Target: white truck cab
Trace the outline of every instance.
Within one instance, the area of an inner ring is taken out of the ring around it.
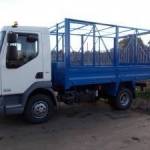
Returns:
[[[54,93],[51,87],[52,86],[51,79],[51,64],[50,43],[48,38],[49,34],[48,28],[36,27],[21,27],[15,26],[10,27],[6,26],[8,27],[4,27],[0,33],[0,96],[0,112],[4,114],[17,114],[25,112],[27,118],[33,122],[40,122],[48,118],[48,105],[52,105],[46,102],[50,95],[54,102]],[[33,105],[28,104],[30,103],[34,103],[35,99],[37,99],[37,93],[40,100]],[[29,99],[33,99],[29,103],[28,101]],[[34,110],[33,113],[29,111]],[[47,99],[44,102],[43,99]]]

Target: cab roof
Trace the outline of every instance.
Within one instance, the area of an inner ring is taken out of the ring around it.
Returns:
[[[2,29],[2,31],[9,31],[7,32],[12,31],[16,31],[14,32],[19,31],[23,31],[36,32],[40,32],[38,31],[43,32],[48,32],[48,28],[47,27],[43,27],[31,26],[19,26],[15,27],[9,26],[4,26]]]

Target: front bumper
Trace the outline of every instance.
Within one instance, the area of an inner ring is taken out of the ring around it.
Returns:
[[[20,104],[15,104],[17,103],[12,104],[14,103],[11,104],[7,103],[7,101],[5,97],[4,96],[0,96],[0,116],[11,115],[15,114],[19,114],[23,113],[24,107]]]

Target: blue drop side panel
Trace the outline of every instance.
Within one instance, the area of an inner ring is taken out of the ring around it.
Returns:
[[[150,67],[145,65],[133,66],[104,66],[106,67],[101,66],[97,66],[75,67],[70,68],[66,69],[65,68],[63,64],[64,63],[58,63],[54,65],[53,66],[53,70],[55,70],[53,73],[53,82],[55,87],[55,85],[65,88],[63,89],[68,89],[75,86],[81,86],[93,84],[97,84],[114,83],[129,81],[135,81],[150,79]]]

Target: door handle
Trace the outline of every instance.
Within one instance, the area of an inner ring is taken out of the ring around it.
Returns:
[[[38,79],[42,79],[43,77],[43,72],[38,72],[37,74],[36,72],[35,78]]]

